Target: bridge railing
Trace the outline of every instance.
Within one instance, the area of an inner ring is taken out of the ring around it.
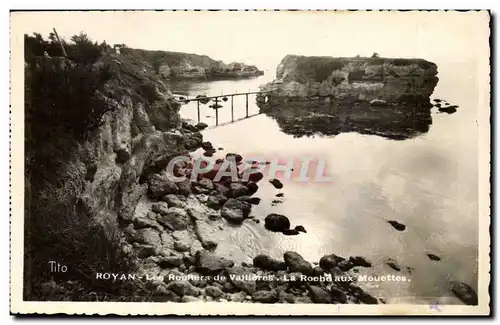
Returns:
[[[215,126],[219,126],[219,114],[218,110],[222,107],[219,103],[219,100],[227,101],[230,96],[231,100],[231,123],[237,121],[250,117],[254,116],[259,114],[249,115],[249,95],[256,94],[262,94],[269,93],[272,91],[258,91],[254,92],[249,92],[237,93],[223,94],[215,96],[199,96],[195,98],[185,98],[179,101],[186,103],[186,104],[192,101],[197,101],[197,118],[198,122],[201,122],[200,111],[200,102],[207,105],[210,100],[214,100],[214,104],[209,106],[214,109],[215,113]],[[246,98],[245,105],[245,117],[234,120],[234,97],[237,96],[243,96],[243,94]],[[228,123],[227,121],[224,125]]]

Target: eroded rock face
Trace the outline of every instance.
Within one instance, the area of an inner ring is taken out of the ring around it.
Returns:
[[[428,131],[432,122],[430,97],[437,84],[437,64],[421,59],[357,58],[310,57],[287,55],[278,66],[276,80],[260,87],[263,92],[257,96],[257,103],[261,111],[275,118],[283,132],[299,137],[317,134],[332,135],[354,131],[364,134],[372,134],[394,139],[406,139]]]
[[[320,97],[328,97],[334,100],[350,98],[369,102],[375,100],[375,106],[405,99],[409,95],[430,97],[437,82],[437,64],[421,59],[362,58],[309,57],[292,55],[287,55],[281,62],[277,69],[276,80],[264,86],[262,90],[270,90],[274,92],[267,100],[272,104],[286,97],[293,98],[300,101],[307,98]]]
[[[306,275],[312,275],[313,273],[313,268],[311,264],[307,261],[299,254],[295,252],[287,251],[289,252],[285,252],[284,257],[285,262],[290,272],[299,272]]]

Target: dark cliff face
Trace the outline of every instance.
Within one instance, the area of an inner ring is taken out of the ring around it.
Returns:
[[[331,135],[353,131],[365,134],[374,134],[393,139],[404,139],[427,132],[432,122],[430,114],[430,97],[438,81],[437,74],[437,64],[421,59],[359,58],[310,57],[287,55],[277,68],[276,80],[261,87],[261,90],[270,92],[257,96],[257,103],[261,110],[272,116],[277,120],[284,132],[299,136],[316,133]]]
[[[133,61],[136,65],[141,66],[147,72],[156,74],[163,79],[169,80],[184,79],[218,79],[249,78],[259,76],[265,74],[255,66],[237,62],[226,64],[224,62],[215,60],[205,55],[200,55],[188,53],[163,51],[152,51],[126,48],[122,50],[121,56],[124,56]]]

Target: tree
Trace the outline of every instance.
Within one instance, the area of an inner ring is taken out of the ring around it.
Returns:
[[[372,58],[379,58],[380,57],[378,53],[376,52],[375,51],[371,57]]]

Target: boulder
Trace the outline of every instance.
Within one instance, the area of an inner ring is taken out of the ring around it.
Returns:
[[[158,231],[154,230],[150,228],[144,228],[136,231],[134,236],[134,240],[139,243],[141,244],[150,245],[156,247],[161,246],[161,239]]]
[[[337,266],[341,271],[347,271],[353,268],[354,266],[352,262],[348,260],[342,260],[344,261],[340,261]]]
[[[263,179],[264,175],[263,176],[262,172],[253,172],[248,176],[248,180],[256,183]]]
[[[226,270],[228,274],[230,281],[235,287],[248,293],[253,294],[256,290],[256,282],[252,278],[254,275],[251,269],[243,267],[233,267]]]
[[[320,303],[327,304],[333,303],[333,299],[329,292],[321,287],[312,285],[308,285],[307,288],[312,301],[316,303]]]
[[[378,304],[378,302],[376,298],[367,293],[362,289],[354,284],[350,284],[349,287],[350,292],[352,292],[353,296],[357,298],[361,303],[368,304]]]
[[[221,208],[221,203],[218,197],[214,196],[209,196],[206,203],[208,207],[212,208],[213,209],[217,209]]]
[[[167,213],[162,215],[158,216],[158,222],[164,226],[172,230],[185,230],[189,222],[188,219],[187,212],[180,208],[173,207],[168,209]]]
[[[430,259],[434,261],[440,261],[441,259],[440,257],[434,254],[430,253],[426,254],[428,257]]]
[[[185,202],[180,199],[177,195],[173,194],[170,194],[163,197],[162,200],[167,203],[169,207],[177,207],[182,208],[185,206]]]
[[[451,290],[455,295],[458,298],[467,305],[478,305],[478,297],[476,292],[468,285],[462,282],[452,282],[451,285]]]
[[[169,207],[167,203],[165,202],[159,202],[152,205],[152,211],[156,213],[158,213],[164,215],[168,213],[169,209]]]
[[[222,184],[218,183],[214,183],[214,189],[216,190],[222,195],[226,197],[228,197],[230,192],[230,188]]]
[[[240,183],[232,183],[229,185],[230,193],[230,197],[235,198],[236,198],[247,195],[249,191],[247,187],[244,185]]]
[[[198,296],[200,291],[189,282],[187,281],[175,281],[170,283],[169,283],[166,288],[170,290],[180,296],[186,296],[184,295],[193,296]]]
[[[248,182],[244,185],[248,188],[248,192],[247,195],[251,196],[257,192],[259,187],[256,183],[252,182]]]
[[[181,302],[186,303],[200,302],[203,301],[199,298],[192,296],[186,295],[188,296],[183,296],[181,300]]]
[[[261,290],[253,293],[251,297],[253,301],[261,303],[274,303],[278,302],[279,298],[278,294],[273,290],[268,291],[266,290]]]
[[[219,240],[220,236],[219,234],[218,227],[210,222],[202,219],[194,219],[195,232],[198,238],[202,244],[203,248],[211,250],[217,247]]]
[[[261,199],[258,197],[253,197],[245,195],[246,196],[241,196],[237,198],[238,200],[242,201],[247,202],[253,205],[258,205],[260,203]]]
[[[282,270],[286,270],[287,267],[284,261],[281,261],[274,259],[267,255],[257,255],[253,260],[253,265],[264,270],[277,271]]]
[[[283,187],[283,185],[281,181],[277,179],[271,179],[269,182],[277,189],[282,189]]]
[[[292,272],[300,272],[306,275],[312,275],[313,273],[313,268],[311,264],[303,259],[303,257],[299,254],[295,252],[288,251],[284,253],[284,259],[287,266],[291,273]]]
[[[288,218],[286,216],[278,214],[273,213],[268,215],[265,219],[265,228],[271,231],[276,232],[282,232],[282,231],[290,228],[290,222]]]
[[[178,187],[179,191],[180,194],[186,196],[187,196],[193,193],[192,192],[191,184],[190,180],[187,179],[176,183]]]
[[[174,249],[179,252],[185,252],[189,250],[190,246],[190,245],[184,242],[180,241],[175,241],[174,244]]]
[[[169,179],[166,174],[154,174],[150,176],[148,183],[149,187],[149,195],[154,199],[159,199],[168,194],[175,194],[179,192],[179,189],[175,182]]]
[[[349,259],[349,260],[355,268],[357,266],[366,267],[370,267],[372,266],[371,262],[370,262],[363,257],[359,256],[351,256]]]
[[[158,259],[157,263],[160,267],[164,267],[163,268],[176,266],[177,267],[181,266],[183,263],[183,261],[181,257],[179,256],[163,256]]]
[[[229,222],[237,224],[241,223],[245,219],[247,218],[251,210],[251,205],[248,203],[233,198],[229,198],[223,206],[221,212],[221,216],[225,218]]]
[[[137,257],[142,258],[146,258],[150,256],[155,255],[157,252],[157,246],[140,244],[138,244],[133,246]]]
[[[392,259],[388,259],[385,263],[390,267],[396,271],[401,271],[401,266],[397,263],[398,262]]]
[[[345,292],[344,292],[340,289],[334,286],[333,285],[330,289],[331,295],[336,302],[342,303],[346,303],[347,301],[347,296]]]
[[[212,143],[209,141],[204,141],[206,142],[202,142],[201,147],[203,149],[206,151],[212,151],[214,149]]]
[[[340,262],[346,260],[342,257],[338,256],[335,254],[331,254],[329,255],[325,255],[320,259],[319,264],[322,269],[327,271],[337,266]]]
[[[246,297],[247,297],[247,293],[242,291],[238,292],[232,294],[229,294],[229,301],[236,302],[241,302],[245,301]]]
[[[206,251],[198,251],[195,256],[196,258],[196,266],[200,273],[211,273],[226,269],[226,268],[230,268],[234,266],[234,262],[223,257],[216,256]]]
[[[203,130],[209,126],[206,123],[200,122],[196,124],[195,127],[196,129],[200,131]]]
[[[224,295],[224,294],[221,289],[215,286],[208,286],[203,290],[205,290],[205,294],[214,298],[218,298]]]
[[[206,189],[210,191],[214,189],[214,186],[211,180],[206,178],[203,178],[197,182],[197,184]]]
[[[163,229],[159,223],[154,220],[151,219],[146,217],[137,217],[136,219],[135,217],[133,221],[134,225],[134,229],[138,230],[144,228],[152,228],[158,230],[158,231],[162,231]]]

